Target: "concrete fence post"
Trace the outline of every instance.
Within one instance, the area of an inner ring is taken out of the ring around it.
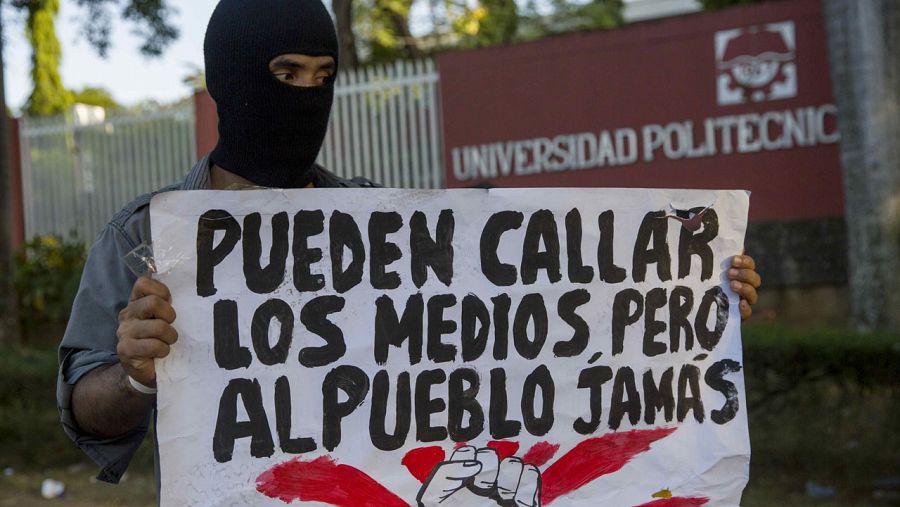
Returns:
[[[900,229],[900,3],[895,0],[824,0],[833,86],[838,108],[841,133],[841,157],[846,197],[846,219],[848,234],[849,277],[853,325],[860,330],[876,329],[900,331]]]

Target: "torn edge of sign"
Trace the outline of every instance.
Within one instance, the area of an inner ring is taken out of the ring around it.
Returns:
[[[158,259],[154,254],[154,246],[152,242],[144,242],[124,255],[123,260],[130,271],[137,277],[151,277],[155,274],[167,272],[175,267],[186,258],[186,254],[183,252],[162,251],[160,259],[164,259],[164,261],[158,261]]]
[[[712,202],[704,205],[694,206],[683,203],[675,202],[670,202],[663,210],[665,219],[672,219],[680,222],[685,229],[691,232],[695,232],[700,229],[705,215],[709,210],[714,208],[718,198],[713,198]]]

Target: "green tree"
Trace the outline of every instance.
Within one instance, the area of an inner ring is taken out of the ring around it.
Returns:
[[[32,92],[25,105],[26,112],[32,116],[48,116],[63,113],[72,103],[72,95],[64,88],[59,70],[61,57],[61,47],[56,34],[55,21],[60,8],[59,0],[29,0],[20,4],[27,10],[26,35],[32,47],[31,76],[32,80]]]
[[[423,53],[419,45],[418,39],[412,35],[410,27],[410,13],[414,0],[365,0],[354,4],[356,27],[362,48],[367,55],[366,63],[386,63],[402,58],[409,59],[422,57]],[[348,44],[342,41],[342,46]]]
[[[205,71],[202,67],[194,64],[188,64],[188,72],[182,79],[182,83],[190,87],[193,92],[202,91],[207,89]]]
[[[520,15],[518,7],[514,0],[480,0],[473,6],[463,0],[448,0],[447,5],[447,10],[453,34],[461,47],[485,47],[508,43],[517,40],[520,21]]]
[[[111,44],[110,39],[113,17],[112,9],[124,7],[121,14],[122,19],[130,23],[143,41],[139,49],[142,54],[152,57],[159,56],[180,34],[170,21],[175,12],[170,5],[170,0],[75,0],[75,3],[85,10],[83,21],[83,34],[100,55],[105,57]]]
[[[622,0],[593,0],[585,3],[569,0],[531,1],[518,3],[512,0],[480,0],[474,8],[459,0],[450,0],[449,6],[448,11],[452,20],[451,24],[461,47],[483,47],[535,39],[571,31],[613,28],[622,25],[624,5]]]
[[[122,18],[136,26],[144,41],[140,49],[143,54],[153,56],[158,55],[178,36],[178,32],[169,22],[172,12],[166,0],[75,0],[76,4],[86,9],[85,32],[86,38],[101,55],[105,55],[108,48],[112,22],[111,8],[125,2]],[[12,284],[13,258],[10,228],[10,220],[0,220],[0,289],[0,343],[14,341],[18,336],[17,324],[18,316]],[[11,213],[10,163],[7,123],[8,119],[4,88],[3,60],[2,56],[5,26],[4,20],[0,17],[0,216],[9,217]],[[21,10],[29,6],[32,0],[11,0],[8,5]],[[0,13],[5,2],[0,0]]]
[[[13,0],[11,6],[27,13],[26,34],[32,48],[32,92],[25,106],[25,111],[32,116],[45,116],[63,113],[73,102],[73,95],[64,88],[59,69],[62,55],[61,48],[56,32],[55,22],[60,8],[60,0]],[[143,36],[144,41],[141,50],[145,55],[157,56],[177,35],[177,31],[167,20],[171,10],[163,0],[129,0],[121,16],[136,25],[136,31]],[[76,0],[77,4],[86,10],[83,33],[100,54],[106,56],[110,43],[111,17],[110,8],[117,0]],[[97,96],[89,93],[88,98]]]
[[[356,37],[353,29],[354,17],[353,0],[332,0],[332,11],[335,16],[335,22],[339,45],[340,60],[339,63],[342,68],[351,69],[356,68],[359,64],[359,55],[357,47]]]
[[[353,68],[356,61],[361,64],[390,62],[399,58],[417,58],[443,49],[485,47],[536,39],[568,31],[612,28],[623,24],[624,0],[463,0],[332,0],[332,8],[335,13],[339,41],[342,51],[342,67]],[[429,5],[431,32],[420,36],[412,36],[410,15],[417,1]]]
[[[561,33],[584,30],[609,29],[621,26],[624,22],[624,0],[595,0],[585,3],[577,3],[565,0],[551,0],[552,12],[546,15],[542,15],[537,12],[537,7],[533,2],[529,4],[528,15],[521,21],[523,26],[520,32],[521,39],[534,39]]]
[[[102,107],[106,109],[114,110],[122,107],[113,97],[109,90],[101,87],[85,87],[80,90],[72,92],[73,102],[83,104]]]
[[[479,29],[475,37],[477,47],[510,43],[516,38],[519,25],[519,14],[516,2],[512,0],[481,0],[481,7],[485,10],[479,22]]]

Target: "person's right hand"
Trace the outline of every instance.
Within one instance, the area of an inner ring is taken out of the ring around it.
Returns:
[[[147,386],[155,386],[156,378],[154,360],[168,355],[171,345],[177,341],[178,337],[176,330],[171,326],[177,316],[171,304],[171,293],[165,284],[147,277],[140,277],[134,284],[128,304],[118,315],[119,325],[117,331],[118,340],[117,351],[121,365],[127,374],[138,382]]]

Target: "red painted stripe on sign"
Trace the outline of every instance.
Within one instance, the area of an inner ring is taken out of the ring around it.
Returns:
[[[613,433],[583,441],[546,469],[542,476],[542,504],[547,505],[559,497],[585,485],[599,477],[619,470],[636,455],[649,450],[652,443],[673,433],[676,428],[660,428],[651,430],[636,430],[619,433]]]
[[[519,442],[502,440],[503,441],[490,441],[487,443],[487,447],[494,449],[497,453],[500,460],[507,458],[516,454],[520,446]]]
[[[534,444],[526,453],[523,458],[523,462],[540,467],[547,463],[556,453],[560,447],[560,444],[551,444],[545,441]]]
[[[657,500],[637,506],[635,507],[699,507],[705,505],[710,499],[703,497],[697,498],[675,497],[673,498],[663,499]]]
[[[419,482],[424,482],[437,464],[445,460],[446,456],[445,452],[441,447],[435,446],[415,448],[406,453],[401,462]]]
[[[363,472],[351,466],[338,464],[327,455],[308,462],[296,458],[274,466],[257,477],[257,490],[271,498],[276,498],[288,503],[295,500],[326,503],[339,507],[409,507],[407,503]]]

